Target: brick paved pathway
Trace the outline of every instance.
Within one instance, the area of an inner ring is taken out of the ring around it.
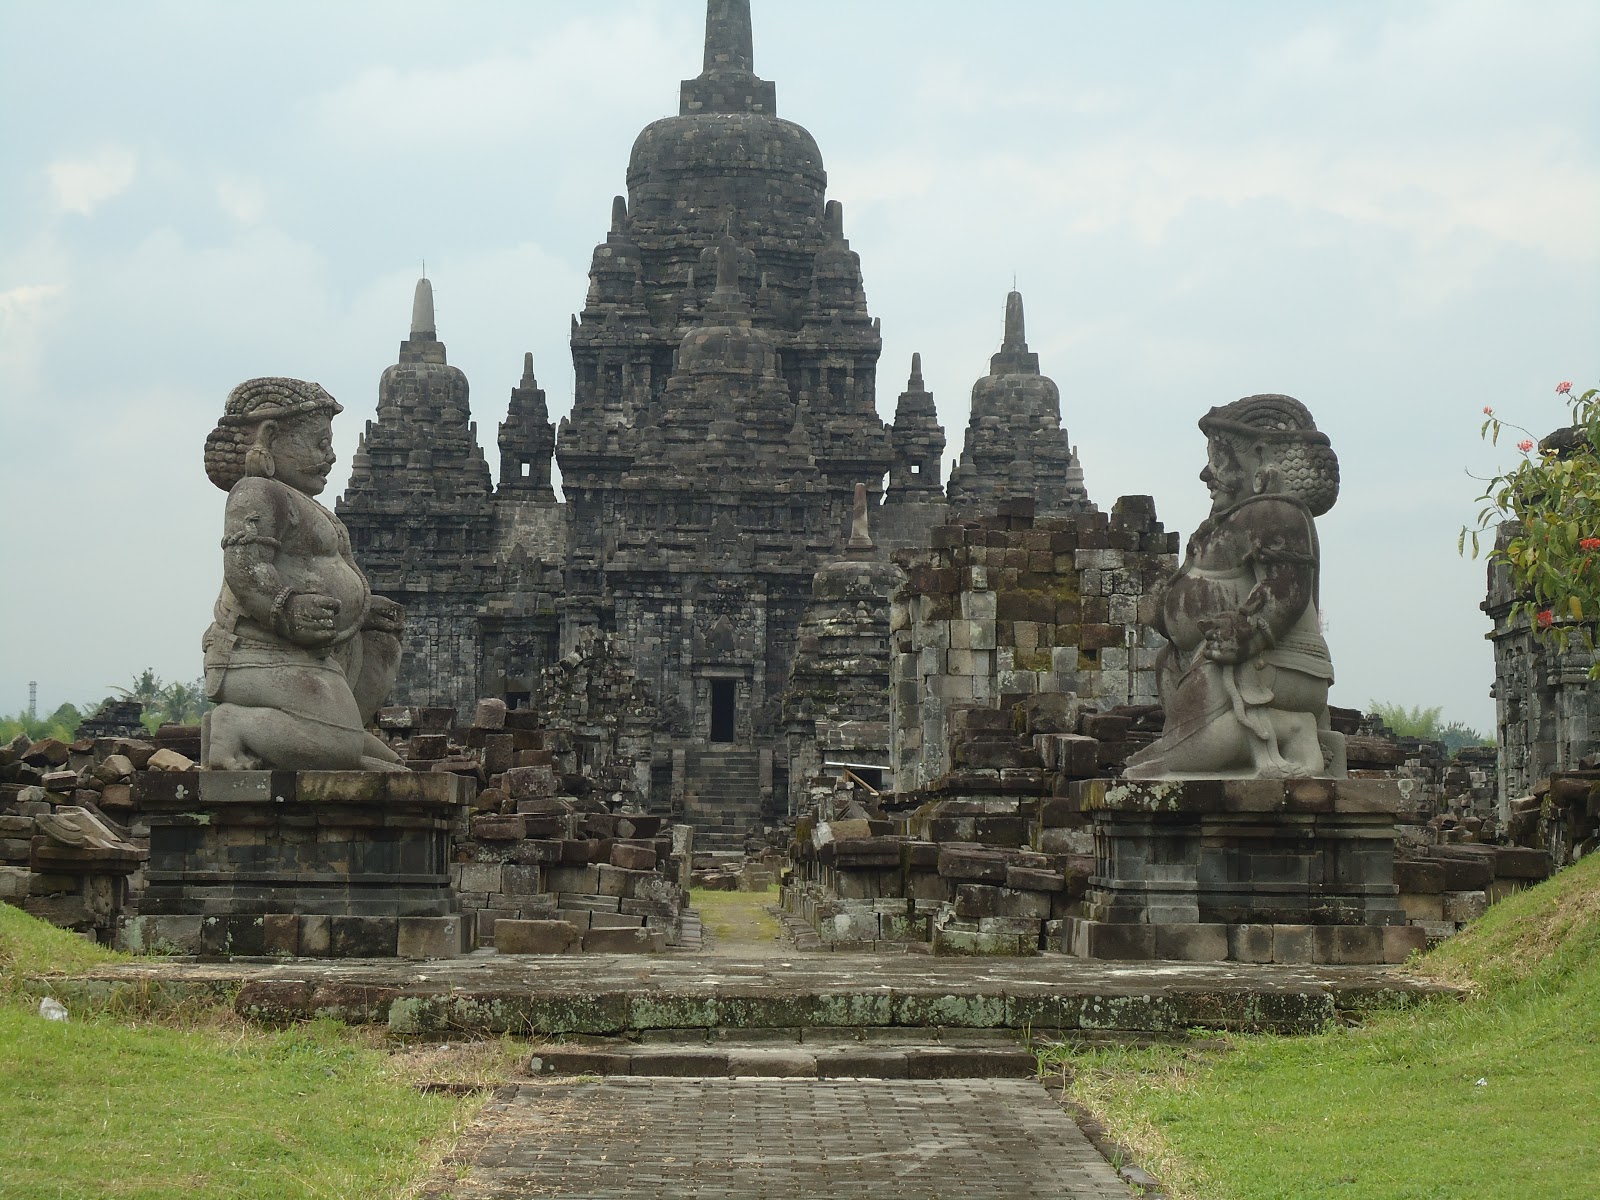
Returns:
[[[517,1085],[493,1100],[424,1193],[425,1200],[519,1200],[524,1197],[786,1200],[827,1196],[861,1200],[1029,1200],[1128,1200],[1130,1191],[1037,1082],[1005,1080],[892,1081],[856,1080],[680,1079],[624,1077],[591,1082]]]

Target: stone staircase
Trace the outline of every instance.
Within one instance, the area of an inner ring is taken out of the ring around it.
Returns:
[[[963,1030],[961,1036],[947,1037],[948,1030],[921,1029],[884,1031],[775,1031],[759,1039],[717,1031],[698,1043],[672,1039],[587,1038],[544,1045],[536,1049],[525,1068],[530,1075],[650,1076],[709,1079],[737,1077],[813,1079],[862,1078],[916,1080],[1003,1078],[1028,1079],[1038,1076],[1038,1061],[1029,1039],[1012,1032]]]
[[[750,828],[760,824],[762,812],[758,752],[751,750],[723,749],[699,749],[689,751],[686,767],[690,779],[694,780],[687,798],[684,817],[696,828],[695,850],[743,851],[745,835]]]

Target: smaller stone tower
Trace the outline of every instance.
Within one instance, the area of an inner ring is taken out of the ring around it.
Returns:
[[[500,473],[497,494],[502,497],[547,502],[556,501],[551,476],[556,431],[549,418],[545,391],[538,386],[534,373],[532,352],[525,353],[522,380],[511,391],[507,420],[499,425]]]
[[[934,396],[924,385],[920,353],[914,353],[907,388],[898,398],[891,436],[893,457],[886,503],[906,503],[942,497],[942,459],[946,443],[944,430],[938,419]]]
[[[1055,382],[1040,372],[1038,354],[1029,351],[1025,337],[1023,303],[1020,293],[1012,290],[1007,299],[1003,348],[991,358],[990,374],[976,382],[972,390],[970,415],[962,456],[952,472],[948,492],[952,510],[958,516],[972,518],[994,515],[1003,500],[1034,497],[1037,516],[1048,517],[1095,510],[1084,489],[1082,470],[1061,423],[1060,394]]]
[[[368,421],[353,459],[351,478],[336,510],[350,533],[352,550],[376,592],[400,603],[407,613],[403,660],[393,693],[413,704],[470,707],[478,691],[478,615],[497,578],[495,517],[490,472],[471,417],[468,381],[461,371],[447,362],[445,344],[437,337],[432,283],[425,277],[416,284],[409,337],[401,343],[398,358],[381,376],[376,421]]]
[[[789,813],[800,812],[810,779],[825,774],[837,777],[845,766],[874,787],[886,783],[890,769],[890,597],[906,579],[900,567],[881,559],[870,532],[867,487],[857,483],[851,536],[842,556],[822,566],[814,575],[811,600],[800,624],[783,702]]]

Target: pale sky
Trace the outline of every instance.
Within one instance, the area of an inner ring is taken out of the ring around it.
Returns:
[[[887,420],[916,349],[956,454],[972,387],[1000,342],[1004,298],[1014,276],[1026,299],[1029,341],[1056,382],[1094,501],[1147,492],[1167,526],[1188,533],[1206,510],[1200,414],[1245,394],[1286,391],[1308,404],[1340,455],[1345,490],[1323,520],[1323,603],[1337,677],[1333,703],[1432,705],[1487,732],[1494,722],[1481,564],[1457,557],[1456,534],[1476,510],[1473,479],[1514,459],[1477,441],[1483,405],[1542,434],[1562,422],[1556,382],[1600,383],[1600,5],[1530,0],[1368,3],[754,0],[756,70],[777,83],[779,112],[816,135],[884,336],[878,409]],[[319,380],[344,403],[330,502],[408,324],[412,284],[426,258],[450,361],[466,371],[486,452],[528,349],[557,419],[571,406],[568,326],[638,130],[676,109],[678,80],[699,73],[704,7],[698,0],[465,3],[0,3],[0,501],[0,714],[19,710],[37,679],[42,710],[99,697],[148,665],[167,678],[193,679],[220,576],[221,495],[203,477],[200,448],[234,383],[276,373]]]

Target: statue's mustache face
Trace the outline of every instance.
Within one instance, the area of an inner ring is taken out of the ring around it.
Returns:
[[[1242,496],[1247,473],[1240,461],[1236,449],[1229,443],[1220,439],[1211,439],[1208,443],[1207,464],[1198,477],[1205,483],[1212,497],[1214,508],[1224,507]]]
[[[303,419],[280,431],[271,444],[271,452],[275,462],[277,478],[307,495],[316,495],[324,490],[329,473],[336,459],[331,446],[331,419],[325,416]]]

